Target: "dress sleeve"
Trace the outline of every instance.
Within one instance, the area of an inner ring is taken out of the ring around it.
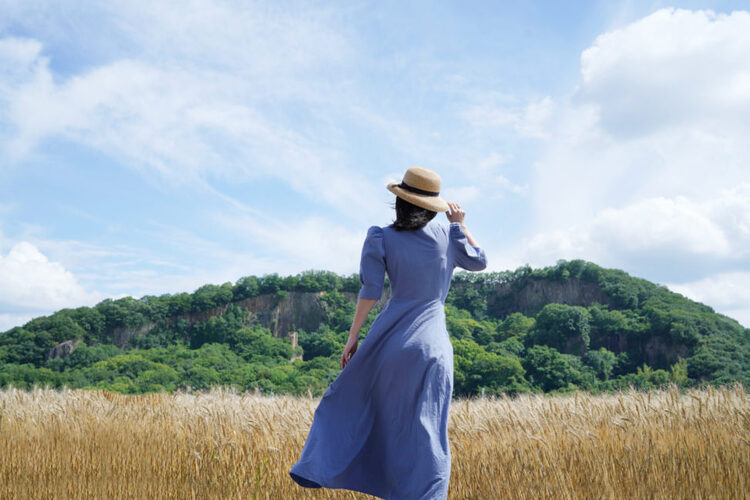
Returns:
[[[454,265],[470,271],[480,271],[486,268],[487,264],[487,260],[485,252],[481,247],[470,245],[462,228],[460,223],[454,222],[450,224],[449,234],[451,247],[453,248],[454,261]]]
[[[359,292],[359,297],[366,299],[380,299],[383,291],[385,275],[385,252],[383,240],[383,228],[376,226],[371,226],[368,230],[367,236],[364,243],[361,256],[359,276],[362,286]]]

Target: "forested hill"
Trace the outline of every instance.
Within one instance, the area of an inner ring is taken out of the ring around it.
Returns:
[[[105,300],[93,307],[65,309],[0,334],[0,386],[96,387],[126,393],[134,393],[228,385],[244,390],[320,395],[340,371],[339,360],[348,333],[360,284],[357,275],[341,276],[326,271],[312,271],[293,276],[250,276],[222,285],[206,285],[191,293]],[[455,273],[446,305],[446,318],[455,356],[455,396],[524,391],[564,392],[578,388],[595,392],[633,386],[647,388],[674,382],[679,385],[750,383],[750,329],[743,328],[738,322],[656,284],[576,259],[539,270],[527,266],[504,273]],[[388,296],[387,283],[384,296],[361,332],[361,338]]]

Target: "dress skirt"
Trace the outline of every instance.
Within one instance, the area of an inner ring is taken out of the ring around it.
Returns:
[[[447,427],[453,384],[453,351],[445,326],[444,304],[438,299],[430,302],[412,301],[398,302],[390,301],[375,321],[353,356],[324,394],[315,412],[312,425],[300,459],[290,471],[291,477],[301,485],[311,487],[345,488],[388,499],[446,499],[451,467],[450,449],[447,437]]]

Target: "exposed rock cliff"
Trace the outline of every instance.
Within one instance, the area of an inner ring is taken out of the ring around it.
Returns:
[[[282,296],[271,294],[257,296],[200,312],[170,317],[167,322],[172,323],[183,320],[189,325],[199,322],[206,321],[213,317],[225,314],[231,305],[239,306],[249,312],[247,324],[256,323],[269,329],[275,337],[287,337],[290,332],[300,329],[307,331],[315,331],[321,323],[327,320],[326,309],[322,299],[326,292],[288,292]],[[127,347],[133,337],[146,334],[156,327],[155,323],[150,322],[135,328],[119,327],[110,331],[113,343],[122,348]],[[349,292],[342,292],[344,296],[352,302],[356,301],[357,294]],[[387,301],[388,296],[388,289],[386,289],[381,302]]]
[[[111,334],[112,342],[120,348],[127,346],[132,338],[139,335],[143,335],[151,331],[157,324],[150,322],[138,327],[117,327],[108,332]]]
[[[47,360],[59,358],[64,358],[71,354],[80,343],[82,341],[79,339],[71,339],[58,344],[47,351],[46,356]]]
[[[270,294],[257,296],[200,312],[171,317],[166,321],[173,323],[182,320],[189,325],[225,314],[230,306],[239,306],[248,312],[247,324],[256,323],[268,328],[275,337],[296,336],[296,330],[315,331],[322,322],[327,320],[327,312],[323,299],[325,292],[288,292],[284,294]],[[520,312],[528,316],[535,316],[547,303],[559,303],[586,307],[594,303],[612,305],[612,301],[597,284],[573,278],[559,281],[540,279],[531,279],[501,284],[487,294],[487,312],[492,317],[503,318],[514,312]],[[673,344],[662,339],[654,338],[646,345],[638,346],[651,365],[660,366],[689,354],[687,347]],[[156,323],[147,323],[138,327],[118,327],[109,332],[113,343],[122,348],[127,347],[134,337],[147,334],[156,327]],[[631,349],[628,343],[634,341],[618,335],[611,335],[606,339],[592,339],[592,344],[602,345],[616,353]],[[70,354],[78,344],[79,340],[68,340],[50,350],[48,357],[64,357]],[[563,351],[582,355],[586,349],[582,343],[571,339]],[[345,292],[344,296],[352,302],[356,300],[356,293]],[[386,288],[380,303],[387,301],[390,290]],[[455,283],[454,288],[474,286],[468,283]]]
[[[248,310],[256,321],[263,326],[270,329],[274,337],[286,337],[290,331],[298,329],[309,331],[317,329],[318,325],[326,319],[326,312],[321,300],[325,292],[288,292],[285,297],[279,298],[275,295],[262,295],[234,303]]]
[[[176,316],[168,319],[169,324],[183,319],[189,325],[225,314],[230,305],[235,305],[249,311],[248,323],[255,322],[269,329],[275,337],[287,337],[291,331],[299,329],[313,331],[327,319],[325,306],[321,299],[326,292],[288,292],[282,296],[275,294],[267,294],[246,299],[200,312]],[[533,317],[545,304],[553,302],[574,305],[587,306],[595,302],[609,304],[610,300],[596,284],[574,279],[561,281],[535,280],[527,280],[519,288],[518,283],[502,284],[487,297],[488,313],[494,317],[503,318],[513,312],[520,312]],[[122,348],[127,347],[134,337],[147,334],[157,326],[154,322],[150,322],[137,327],[117,327],[109,332],[113,343]],[[347,292],[343,294],[353,303],[356,299],[356,293]],[[381,303],[387,301],[390,289],[385,288]],[[69,352],[60,351],[59,357],[65,357]],[[462,283],[453,286],[473,286],[468,284]]]
[[[493,317],[503,318],[514,312],[520,312],[527,316],[535,316],[546,304],[557,303],[587,307],[594,303],[612,305],[612,301],[601,289],[597,284],[575,278],[560,281],[556,281],[544,279],[530,279],[500,284],[487,297],[488,314]],[[472,286],[471,284],[462,283],[453,286]]]

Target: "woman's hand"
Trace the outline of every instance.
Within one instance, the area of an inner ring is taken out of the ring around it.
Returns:
[[[343,369],[347,363],[351,360],[351,356],[353,356],[357,349],[358,345],[358,338],[356,337],[353,338],[350,336],[342,354],[341,359],[341,368]]]
[[[358,298],[355,312],[349,333],[349,337],[343,353],[341,357],[341,368],[343,369],[357,350],[357,345],[360,331],[369,313],[378,301],[377,299],[372,299]]]
[[[461,209],[459,204],[451,202],[447,202],[450,208],[449,212],[445,212],[447,219],[451,222],[458,222],[463,224],[465,216],[465,212]]]
[[[463,232],[465,234],[470,245],[475,246],[479,246],[477,242],[464,224],[465,212],[461,209],[459,204],[451,202],[447,202],[450,208],[450,214],[446,211],[446,216],[450,222],[457,222],[461,224]]]

